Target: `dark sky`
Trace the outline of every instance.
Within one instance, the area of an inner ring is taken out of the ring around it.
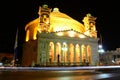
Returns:
[[[87,13],[91,13],[94,17],[97,17],[96,24],[96,28],[98,32],[98,37],[100,33],[102,36],[103,48],[106,50],[114,50],[119,47],[120,47],[119,29],[120,19],[120,8],[119,0],[109,0],[108,2],[104,0],[5,0],[0,3],[0,16],[1,22],[0,20],[1,25],[0,34],[0,52],[4,52],[13,53],[14,51],[15,36],[17,28],[19,29],[19,33],[18,44],[22,49],[22,43],[23,45],[25,36],[25,31],[24,29],[26,24],[34,19],[36,19],[38,16],[38,12],[39,6],[41,6],[44,4],[49,4],[47,5],[51,8],[58,7],[60,11],[66,14],[79,21],[80,22],[82,22],[83,17],[86,16]],[[28,2],[25,2],[26,1]],[[115,1],[117,2],[114,2]]]

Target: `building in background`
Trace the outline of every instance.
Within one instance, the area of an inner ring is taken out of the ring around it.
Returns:
[[[0,66],[14,66],[14,54],[12,53],[0,53]]]
[[[81,23],[67,15],[67,14],[60,12],[58,8],[54,8],[52,9],[48,7],[49,6],[45,4],[39,7],[38,15],[38,18],[30,22],[25,26],[26,36],[26,40],[23,46],[22,66],[34,66],[36,63],[36,65],[45,66],[66,66],[92,65],[98,65],[99,63],[98,43],[99,38],[97,36],[97,32],[95,23],[96,17],[94,17],[89,13],[84,15],[87,15],[82,19],[83,23]]]
[[[100,56],[101,60],[102,65],[120,65],[120,48],[116,48],[116,50],[107,51],[100,55],[102,56],[101,57]]]

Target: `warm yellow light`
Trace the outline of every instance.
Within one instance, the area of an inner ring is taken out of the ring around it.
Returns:
[[[46,24],[49,24],[49,21],[46,21]]]
[[[50,24],[51,22],[50,28],[50,32],[54,32],[59,31],[69,30],[73,29],[81,33],[83,33],[85,30],[83,24],[82,24],[76,20],[63,13],[62,13],[57,9],[58,10],[55,9],[52,13],[51,11],[50,18]]]
[[[64,51],[67,51],[68,49],[69,48],[65,47],[61,49]]]
[[[81,38],[85,38],[85,35],[81,34],[78,36]]]
[[[90,35],[89,31],[86,31],[84,34],[88,36]]]
[[[28,29],[26,32],[26,41],[25,39],[26,43],[29,39],[29,37],[30,33]]]
[[[36,37],[38,28],[36,27],[35,26],[33,33],[34,31],[33,36],[33,40],[36,40],[38,38]]]
[[[63,42],[63,46],[62,49],[63,51],[67,51],[69,49],[65,46],[66,44],[66,42]]]
[[[62,26],[58,24],[54,29],[54,32],[59,31],[63,31],[65,29],[61,27]],[[55,26],[55,25],[54,24],[54,26]]]
[[[36,37],[36,35],[34,35],[33,40],[34,40],[38,39]]]
[[[69,31],[68,34],[70,37],[74,37],[75,36],[75,32],[73,31]]]
[[[62,36],[63,34],[63,32],[58,32],[57,34],[58,36]]]

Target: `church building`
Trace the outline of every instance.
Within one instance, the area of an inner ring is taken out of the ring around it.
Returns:
[[[59,8],[49,8],[48,5],[44,4],[45,5],[40,6],[38,12],[38,18],[34,20],[33,20],[27,24],[26,24],[25,28],[26,34],[26,38],[23,49],[22,62],[22,66],[32,66],[36,65],[43,66],[71,66],[92,65],[98,65],[99,63],[98,43],[99,38],[97,38],[97,32],[95,23],[96,17],[93,17],[90,13],[86,14],[82,21],[84,23],[81,23],[78,21],[72,18],[66,14],[59,11]]]

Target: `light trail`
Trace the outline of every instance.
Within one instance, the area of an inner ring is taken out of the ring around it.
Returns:
[[[0,70],[90,70],[103,69],[119,69],[120,67],[120,66],[86,66],[82,67],[0,67]]]

